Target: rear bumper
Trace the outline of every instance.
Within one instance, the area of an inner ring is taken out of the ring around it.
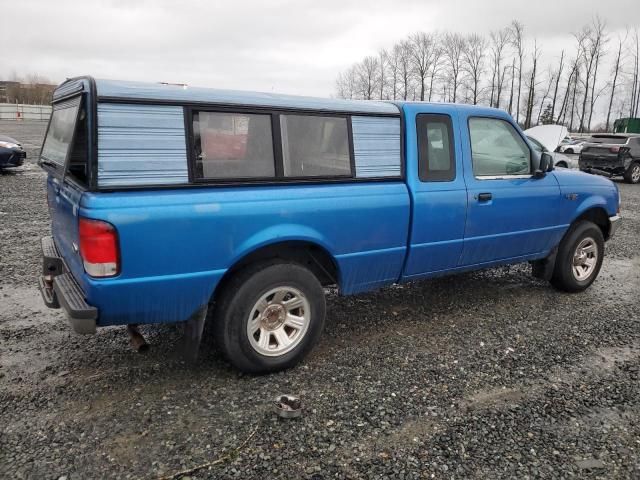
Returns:
[[[628,166],[629,162],[624,159],[617,156],[613,156],[609,157],[605,156],[600,157],[596,156],[581,156],[579,159],[579,170],[588,171],[592,169],[601,170],[613,174],[623,174]]]
[[[41,242],[42,246],[43,270],[39,282],[39,288],[45,304],[51,308],[63,308],[72,327],[75,332],[84,334],[95,333],[99,310],[86,302],[84,293],[67,268],[56,247],[52,237],[44,237]]]

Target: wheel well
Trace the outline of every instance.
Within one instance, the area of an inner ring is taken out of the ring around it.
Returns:
[[[607,213],[603,208],[599,207],[594,207],[582,213],[574,222],[574,223],[581,220],[585,220],[590,221],[594,223],[601,229],[603,236],[605,240],[609,238],[609,232],[610,226],[609,217]]]
[[[325,249],[313,243],[301,241],[288,241],[262,247],[246,255],[229,268],[214,291],[214,301],[217,292],[221,291],[224,285],[235,273],[249,265],[265,261],[278,259],[297,263],[307,268],[313,273],[323,286],[327,286],[337,284],[339,275],[338,267],[330,253]]]
[[[556,166],[563,167],[563,168],[567,168],[568,166],[566,162],[564,161],[560,161],[556,163]]]

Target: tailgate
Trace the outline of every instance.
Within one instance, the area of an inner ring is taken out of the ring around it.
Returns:
[[[64,182],[50,174],[47,181],[47,198],[51,220],[51,230],[55,243],[67,266],[76,279],[80,279],[84,271],[78,248],[79,244],[78,223],[78,214],[80,202],[83,192],[71,183]]]

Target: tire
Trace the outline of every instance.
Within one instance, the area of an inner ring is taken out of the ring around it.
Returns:
[[[573,154],[574,152],[575,151],[571,148],[567,148],[569,149],[564,149],[566,150],[562,153]]]
[[[635,161],[630,164],[628,168],[624,174],[624,179],[627,183],[636,184],[640,183],[640,162]]]
[[[553,274],[550,283],[559,290],[573,293],[583,291],[591,285],[596,278],[601,268],[604,255],[604,240],[602,232],[597,225],[589,221],[579,221],[573,225],[565,235],[559,246]],[[583,263],[574,266],[574,260]],[[591,256],[593,252],[595,258]],[[582,277],[578,272],[582,272]]]
[[[250,266],[240,271],[227,283],[216,302],[214,313],[214,333],[217,346],[232,365],[243,372],[252,373],[273,372],[289,368],[300,362],[319,340],[324,326],[326,306],[323,287],[312,272],[298,264],[279,261],[273,261]],[[249,332],[257,327],[253,335]],[[250,316],[254,321],[250,324]]]

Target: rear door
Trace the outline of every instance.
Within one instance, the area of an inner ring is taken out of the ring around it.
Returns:
[[[457,266],[462,250],[467,203],[467,196],[463,173],[462,156],[460,139],[455,127],[458,123],[456,110],[450,106],[440,105],[416,105],[408,104],[403,107],[406,120],[406,139],[407,181],[412,199],[412,213],[409,249],[405,266],[404,277],[408,280],[449,270]]]
[[[39,164],[48,172],[47,185],[47,198],[52,226],[52,234],[57,247],[71,271],[78,277],[84,271],[78,252],[78,210],[84,189],[82,184],[86,179],[87,154],[86,149],[86,115],[82,103],[82,95],[77,96],[54,104],[52,114],[41,153]]]
[[[519,131],[505,118],[485,116],[477,117],[470,115],[471,111],[461,112],[461,130],[465,138],[465,173],[468,205],[464,245],[460,266],[479,265],[538,254],[549,250],[557,240],[559,217],[560,188],[554,175],[548,174],[542,178],[533,177],[533,153]]]

